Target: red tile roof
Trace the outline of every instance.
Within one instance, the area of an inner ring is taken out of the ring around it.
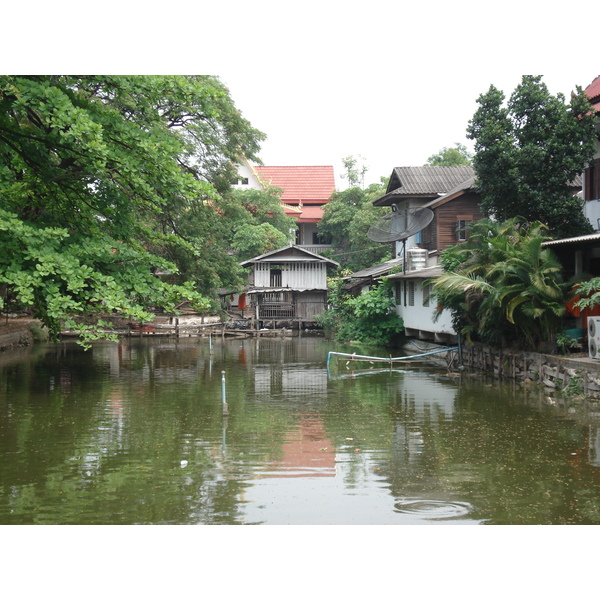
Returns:
[[[256,172],[263,181],[283,190],[282,201],[287,204],[297,204],[301,201],[305,204],[322,204],[327,202],[335,190],[335,180],[333,166],[253,166]]]
[[[586,95],[590,98],[592,105],[599,109],[600,109],[600,75],[593,80],[593,81],[585,90]]]
[[[314,223],[318,222],[323,218],[324,212],[320,206],[310,205],[303,205],[301,209],[294,207],[284,207],[286,215],[296,217],[297,223]]]

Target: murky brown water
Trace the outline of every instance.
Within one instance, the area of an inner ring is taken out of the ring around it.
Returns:
[[[0,524],[544,524],[600,522],[600,423],[596,418],[545,405],[541,391],[467,377],[448,378],[444,369],[427,362],[407,364],[402,370],[352,373],[341,363],[325,368],[329,350],[348,350],[321,338],[214,340],[210,348],[208,338],[146,339],[97,344],[87,353],[71,342],[0,354]],[[224,374],[228,416],[223,416],[222,370]]]

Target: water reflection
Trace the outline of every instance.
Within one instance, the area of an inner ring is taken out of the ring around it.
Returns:
[[[328,373],[325,360],[333,345],[320,338],[222,340],[157,338],[123,340],[118,344],[98,343],[86,354],[74,343],[33,347],[0,363],[0,523],[52,523],[361,524],[598,523],[600,519],[600,431],[596,417],[569,413],[548,405],[539,388],[504,385],[468,376],[457,379],[430,363],[419,363],[396,370],[349,371],[342,365]],[[222,413],[221,372],[225,370],[229,416]]]

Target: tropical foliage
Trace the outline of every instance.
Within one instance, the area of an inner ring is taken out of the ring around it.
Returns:
[[[338,279],[330,282],[329,300],[332,306],[317,320],[325,329],[331,331],[339,341],[353,341],[369,346],[400,346],[404,330],[403,320],[395,314],[395,301],[392,284],[386,281],[364,293],[356,296],[345,293],[342,289],[342,281]]]
[[[0,308],[4,297],[31,309],[55,334],[64,318],[117,311],[132,319],[150,319],[149,309],[157,305],[169,309],[186,299],[200,309],[210,306],[209,290],[241,281],[236,258],[229,253],[232,233],[222,217],[229,210],[246,210],[243,202],[234,207],[228,193],[236,164],[242,156],[255,160],[263,134],[250,126],[234,105],[227,90],[215,76],[1,76],[0,89]]]
[[[335,253],[330,256],[339,263],[343,269],[357,271],[382,262],[391,258],[391,245],[375,243],[368,239],[366,234],[370,226],[390,210],[389,208],[375,207],[371,203],[385,192],[385,183],[382,179],[381,184],[373,184],[364,190],[359,187],[353,187],[341,192],[335,192],[332,196],[329,203],[324,207],[324,216],[317,226],[319,235],[335,247]]]
[[[574,293],[581,297],[574,303],[574,306],[580,309],[593,309],[599,305],[600,305],[600,277],[595,277],[591,279],[577,283],[574,287]]]
[[[468,125],[468,138],[475,140],[475,155],[473,163],[477,176],[477,187],[482,196],[482,208],[485,214],[501,221],[519,216],[530,222],[539,221],[546,224],[554,237],[568,237],[591,232],[591,226],[582,213],[582,200],[574,195],[572,184],[594,154],[595,132],[593,110],[585,93],[578,87],[566,104],[563,94],[552,96],[539,76],[524,76],[504,107],[504,93],[493,86],[478,98],[479,107]]]
[[[521,219],[513,219],[500,223],[485,219],[471,225],[468,241],[445,250],[441,258],[445,273],[432,281],[439,304],[438,312],[445,308],[451,311],[455,330],[465,335],[468,339],[496,345],[535,350],[542,342],[552,340],[560,328],[561,320],[565,312],[565,299],[566,287],[561,278],[561,265],[550,250],[541,245],[550,238],[547,227],[539,222],[529,224]]]

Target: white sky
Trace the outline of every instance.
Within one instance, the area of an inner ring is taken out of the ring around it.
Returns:
[[[600,72],[592,24],[596,15],[539,0],[510,0],[492,5],[472,0],[415,2],[311,0],[295,3],[229,0],[215,7],[177,1],[163,4],[154,12],[141,2],[107,0],[101,6],[73,11],[71,2],[43,3],[28,17],[29,36],[26,44],[18,30],[0,40],[0,48],[12,74],[20,69],[29,72],[163,73],[216,74],[229,88],[234,102],[248,120],[268,136],[260,155],[266,165],[334,165],[340,188],[344,189],[342,157],[360,155],[367,168],[366,184],[390,175],[394,166],[419,166],[442,148],[460,142],[472,148],[464,130],[477,107],[476,100],[492,84],[510,94],[524,74],[542,74],[551,92],[569,94],[577,84],[586,87]],[[9,6],[7,22],[19,22],[23,9]]]

